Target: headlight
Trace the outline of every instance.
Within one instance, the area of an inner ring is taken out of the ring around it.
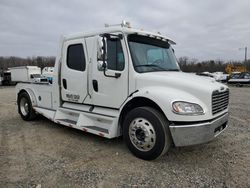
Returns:
[[[204,112],[201,106],[197,104],[193,103],[186,102],[180,101],[175,101],[177,102],[173,102],[172,105],[173,112],[178,114],[185,115],[200,115],[204,114]]]

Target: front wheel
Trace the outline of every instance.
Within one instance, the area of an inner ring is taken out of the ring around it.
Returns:
[[[21,116],[23,120],[28,121],[34,120],[37,116],[36,112],[33,109],[31,101],[29,95],[25,92],[23,92],[18,95],[18,111]]]
[[[163,114],[153,108],[149,107],[139,107],[130,111],[127,115],[124,121],[123,126],[123,134],[125,142],[132,153],[139,158],[146,160],[153,160],[159,157],[169,150],[172,143],[172,141],[168,125],[169,124],[167,120],[163,115]]]

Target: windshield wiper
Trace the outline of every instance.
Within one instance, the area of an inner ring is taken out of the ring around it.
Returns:
[[[167,69],[157,65],[153,64],[143,64],[141,65],[135,65],[135,67],[144,67],[142,66],[149,67],[153,67],[160,68],[160,70],[167,71],[181,71],[178,69]]]
[[[142,66],[146,67],[159,68],[160,70],[164,70],[164,68],[160,66],[153,64],[144,64],[140,65],[135,65],[135,67],[144,67]],[[158,70],[158,69],[157,68],[157,70]]]
[[[140,67],[145,66],[152,67],[150,66],[156,67],[160,67],[161,69],[161,67],[154,64],[144,64],[140,65],[135,65],[135,67]]]
[[[166,69],[166,71],[181,71],[178,69]]]

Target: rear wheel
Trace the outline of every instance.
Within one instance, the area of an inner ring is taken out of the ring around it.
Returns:
[[[172,141],[168,125],[169,124],[166,118],[158,111],[153,108],[149,107],[139,107],[130,111],[127,115],[124,121],[123,128],[123,133],[124,139],[129,149],[133,154],[139,158],[147,160],[153,160],[159,157],[169,150],[172,143]]]
[[[37,116],[36,112],[33,109],[31,101],[29,95],[25,92],[23,92],[19,94],[18,99],[18,111],[21,116],[23,120],[29,121],[34,120]]]

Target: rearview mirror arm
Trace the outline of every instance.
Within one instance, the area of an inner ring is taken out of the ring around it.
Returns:
[[[119,78],[121,75],[121,73],[115,73],[114,77],[113,75],[110,75],[106,74],[106,70],[107,66],[105,60],[106,62],[106,52],[107,54],[106,50],[107,52],[106,48],[106,44],[105,37],[107,37],[107,34],[106,34],[102,35],[103,48],[102,46],[103,50],[103,64],[102,64],[104,76],[109,77],[115,78]]]

